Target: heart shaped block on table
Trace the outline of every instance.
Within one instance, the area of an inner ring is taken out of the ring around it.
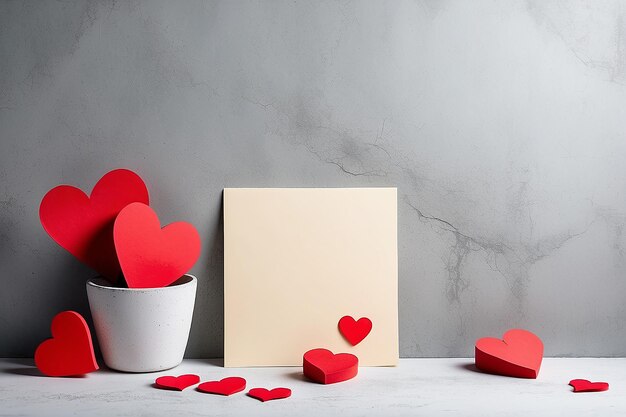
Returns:
[[[291,396],[291,389],[287,388],[280,387],[269,390],[265,388],[254,388],[249,391],[247,395],[251,397],[259,400],[263,402],[274,400],[287,398]]]
[[[227,396],[231,395],[235,393],[240,392],[244,390],[246,386],[246,379],[239,377],[229,377],[221,379],[220,381],[210,381],[202,383],[198,386],[197,390],[204,393],[215,394]]]
[[[306,352],[303,356],[303,372],[305,376],[313,381],[323,384],[330,384],[345,381],[354,378],[358,372],[358,358],[354,355],[347,353],[334,354],[330,351],[322,348],[318,348]]]
[[[41,224],[52,239],[78,259],[104,276],[111,282],[115,282],[119,276],[120,268],[113,240],[113,226],[115,218],[123,208],[134,202],[149,204],[148,191],[142,179],[132,171],[125,169],[117,169],[106,174],[97,182],[89,197],[81,189],[68,185],[60,185],[50,190],[41,201],[39,212]]]
[[[350,316],[344,316],[339,320],[338,325],[339,330],[344,337],[351,345],[355,346],[361,342],[372,330],[372,323],[370,319],[366,317],[361,317],[358,321]]]
[[[573,392],[596,392],[607,391],[609,388],[609,384],[606,382],[592,382],[588,380],[584,379],[574,379],[569,382],[569,385],[573,387]]]
[[[155,288],[168,286],[185,274],[195,263],[199,257],[201,244],[199,234],[192,224],[184,222],[175,222],[161,228],[159,220],[155,212],[145,204],[133,203],[124,208],[116,218],[113,231],[114,241],[121,268],[129,288]]]
[[[52,320],[51,329],[52,338],[43,341],[36,350],[34,359],[37,367],[44,375],[56,377],[65,376],[74,376],[83,375],[98,370],[99,368],[95,358],[91,335],[87,323],[79,313],[72,311],[65,311],[56,315]]]
[[[200,376],[193,374],[184,374],[186,375],[174,376],[163,376],[156,379],[155,384],[156,388],[171,390],[181,391],[188,387],[200,383]]]
[[[476,343],[475,348],[475,363],[477,368],[488,373],[521,378],[537,378],[543,358],[543,344],[539,337],[531,332],[521,329],[513,329],[506,332],[502,339],[488,337],[479,339]]]

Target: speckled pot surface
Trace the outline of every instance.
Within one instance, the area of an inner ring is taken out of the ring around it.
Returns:
[[[185,275],[169,286],[161,288],[135,289],[110,287],[108,281],[101,278],[95,278],[88,280],[86,285],[89,303],[100,348],[105,362],[108,367],[116,370],[128,372],[153,372],[173,368],[182,362],[190,331],[197,287],[197,279],[191,275]]]

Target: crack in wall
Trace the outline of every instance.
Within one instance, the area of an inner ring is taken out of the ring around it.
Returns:
[[[448,221],[438,217],[424,214],[421,209],[412,204],[409,198],[405,195],[402,200],[418,214],[420,220],[428,222],[434,222],[442,230],[451,233],[454,238],[454,243],[451,247],[448,257],[445,262],[445,269],[448,274],[446,293],[447,298],[450,303],[461,303],[461,293],[469,287],[469,281],[464,278],[462,272],[463,266],[468,256],[473,252],[482,250],[494,256],[500,254],[504,254],[506,249],[511,250],[509,246],[499,242],[491,242],[473,237],[461,232],[458,228]],[[504,274],[495,262],[495,270],[499,271],[503,276]]]
[[[341,130],[315,120],[311,117],[297,117],[286,111],[281,110],[275,101],[265,101],[241,95],[240,99],[261,109],[265,112],[271,112],[275,115],[286,119],[291,129],[289,135],[279,131],[272,131],[280,136],[288,136],[294,140],[319,161],[337,167],[339,171],[354,177],[385,177],[389,174],[387,170],[377,167],[367,168],[366,159],[377,158],[373,154],[373,150],[379,153],[383,153],[385,159],[390,159],[391,155],[380,142],[384,131],[384,119],[381,129],[373,142],[363,142],[349,130]],[[318,140],[323,137],[329,138],[320,146]]]
[[[527,294],[527,285],[529,277],[529,271],[532,266],[560,249],[569,241],[586,233],[595,221],[588,224],[582,231],[574,233],[569,230],[560,234],[540,239],[534,244],[519,244],[507,243],[470,236],[462,232],[450,222],[435,216],[426,215],[405,196],[404,202],[415,211],[420,219],[427,222],[433,222],[441,230],[451,233],[454,237],[454,243],[451,247],[449,256],[445,263],[445,268],[448,275],[447,280],[446,295],[450,303],[461,303],[461,293],[470,286],[469,281],[463,277],[462,268],[470,253],[482,251],[487,255],[486,262],[491,269],[498,272],[506,281],[512,296],[517,301],[519,313],[523,313],[523,304]],[[498,259],[503,259],[505,264],[504,268],[499,264]]]
[[[624,18],[623,3],[619,1],[607,2],[596,2],[586,6],[586,14],[582,16],[576,14],[577,9],[570,6],[566,3],[530,0],[526,0],[526,8],[531,17],[539,27],[544,27],[558,38],[572,55],[585,66],[591,69],[603,71],[607,76],[608,81],[620,85],[626,85],[626,33],[624,29]],[[592,29],[584,26],[595,17],[593,16],[598,10],[600,14],[607,13],[613,16],[615,20],[603,29],[606,33],[597,30],[597,25]],[[608,36],[609,30],[612,43],[610,50],[600,51],[592,48],[584,43],[589,39],[596,39],[603,35]]]
[[[386,171],[380,170],[368,170],[370,171],[362,170],[358,171],[351,169],[347,168],[345,164],[341,161],[347,157],[332,158],[323,156],[320,152],[317,151],[307,144],[305,143],[304,145],[308,152],[312,154],[317,157],[317,159],[325,163],[337,166],[342,172],[355,177],[362,176],[368,176],[383,177],[387,175]],[[358,165],[363,165],[359,160]]]

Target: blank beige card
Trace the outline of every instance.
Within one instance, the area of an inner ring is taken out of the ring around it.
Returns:
[[[250,189],[228,188],[224,190],[224,307],[225,311],[224,364],[228,367],[259,366],[301,366],[303,353],[314,348],[327,348],[335,353],[344,352],[355,354],[363,366],[396,366],[398,359],[397,253],[397,190],[393,188],[284,188]],[[349,344],[338,331],[338,322],[345,314],[355,318],[368,317],[373,323],[372,330],[366,338],[356,346]]]

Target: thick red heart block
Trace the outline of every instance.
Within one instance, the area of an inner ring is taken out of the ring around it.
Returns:
[[[477,341],[475,347],[475,361],[476,367],[485,372],[507,376],[523,378],[537,378],[541,365],[543,354],[543,343],[536,335],[526,330],[518,329],[512,329],[505,333],[502,340],[490,337],[482,338]]]
[[[181,391],[188,387],[200,383],[200,376],[193,374],[184,374],[186,375],[174,376],[163,376],[156,379],[155,384],[156,388],[171,390]]]
[[[372,323],[370,319],[366,317],[362,317],[357,322],[352,316],[344,316],[339,321],[338,326],[339,330],[344,337],[351,345],[355,346],[361,342],[370,332],[372,329]]]
[[[134,202],[149,203],[148,191],[142,179],[134,172],[124,169],[117,169],[106,174],[95,185],[89,197],[80,189],[67,185],[61,185],[54,188],[45,195],[40,205],[39,214],[42,226],[55,241],[79,260],[92,268],[115,283],[121,271],[113,241],[113,224],[118,213],[129,204]]]
[[[609,388],[609,384],[606,382],[592,382],[588,380],[584,379],[573,379],[568,384],[574,388],[573,392],[594,392],[607,391]]]
[[[139,203],[132,203],[123,209],[116,218],[113,233],[115,246],[122,270],[129,288],[151,288],[164,287],[172,283],[189,271],[199,257],[201,244],[199,234],[192,224],[184,222],[178,222],[167,225],[161,229],[159,220],[155,212],[145,204]]]
[[[223,395],[228,396],[233,394],[244,390],[246,386],[246,379],[239,377],[228,377],[218,381],[213,381],[205,382],[199,385],[197,389],[198,391],[206,393]]]
[[[358,372],[358,358],[354,355],[346,353],[333,354],[330,350],[319,348],[310,350],[303,355],[303,372],[305,376],[313,381],[323,384],[330,384],[345,381],[354,378]]]
[[[254,388],[249,391],[247,395],[251,397],[259,400],[263,402],[271,400],[282,399],[287,398],[291,396],[291,390],[288,388],[281,388],[283,387],[270,390],[263,388]]]
[[[56,315],[52,321],[51,328],[52,338],[46,340],[39,345],[35,353],[35,363],[38,369],[45,375],[54,377],[83,375],[99,369],[95,357],[90,330],[85,320],[79,313],[72,311],[65,311]]]

